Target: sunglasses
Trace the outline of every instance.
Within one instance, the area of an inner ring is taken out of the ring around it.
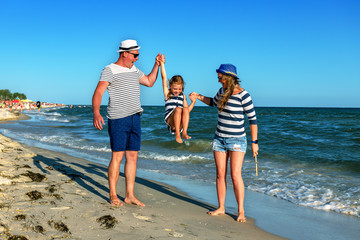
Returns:
[[[135,59],[136,58],[140,55],[138,54],[132,53],[130,52],[126,52],[133,55]]]

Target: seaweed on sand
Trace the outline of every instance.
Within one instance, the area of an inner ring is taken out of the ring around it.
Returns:
[[[29,240],[25,237],[20,235],[12,235],[7,239],[10,240]]]
[[[44,180],[46,177],[46,176],[39,173],[35,173],[30,171],[27,171],[27,173],[21,174],[28,177],[33,181],[36,182],[40,182]]]
[[[115,217],[114,217],[110,215],[105,215],[97,219],[97,223],[98,222],[102,223],[100,225],[104,227],[106,229],[114,228],[116,226],[114,225],[118,223],[118,222]]]
[[[33,228],[35,232],[40,233],[44,233],[45,232],[44,228],[40,225],[38,225]]]
[[[32,191],[25,194],[29,197],[29,198],[33,200],[37,200],[43,198],[43,197],[42,193],[35,190],[36,191]]]
[[[51,220],[49,220],[48,223],[49,225],[59,231],[64,232],[69,232],[69,227],[68,229],[67,225],[60,221],[61,222],[55,222]]]
[[[22,214],[18,214],[20,215],[16,215],[14,218],[14,220],[21,221],[21,220],[25,220],[26,219],[26,215]]]

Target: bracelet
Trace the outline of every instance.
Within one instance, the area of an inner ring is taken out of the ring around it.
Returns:
[[[258,140],[254,140],[256,141],[250,141],[253,142],[251,143],[258,144]]]

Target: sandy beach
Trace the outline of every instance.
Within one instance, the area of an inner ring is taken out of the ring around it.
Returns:
[[[28,116],[17,111],[10,111],[7,109],[2,109],[4,108],[0,109],[0,121],[20,120],[30,119],[29,118]]]
[[[226,215],[213,217],[206,214],[207,210],[212,210],[215,206],[196,200],[168,185],[142,178],[136,178],[135,194],[145,203],[147,207],[139,207],[132,205],[125,205],[121,207],[111,206],[108,201],[107,166],[101,165],[65,154],[23,145],[0,134],[0,239],[158,239],[171,238],[194,239],[284,239],[266,232],[255,226],[254,220],[248,217],[246,223],[239,223],[235,221],[235,216]],[[124,195],[124,177],[122,172],[118,184],[120,200]]]

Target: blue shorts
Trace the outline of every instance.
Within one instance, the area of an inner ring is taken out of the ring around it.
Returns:
[[[135,114],[124,118],[114,119],[108,119],[108,131],[110,138],[110,142],[112,151],[124,151],[128,150],[133,151],[139,151],[141,143],[141,118],[139,114]]]
[[[215,135],[212,145],[213,152],[214,151],[222,152],[233,151],[246,152],[247,146],[247,141],[246,136],[242,137],[228,137],[226,138]]]

